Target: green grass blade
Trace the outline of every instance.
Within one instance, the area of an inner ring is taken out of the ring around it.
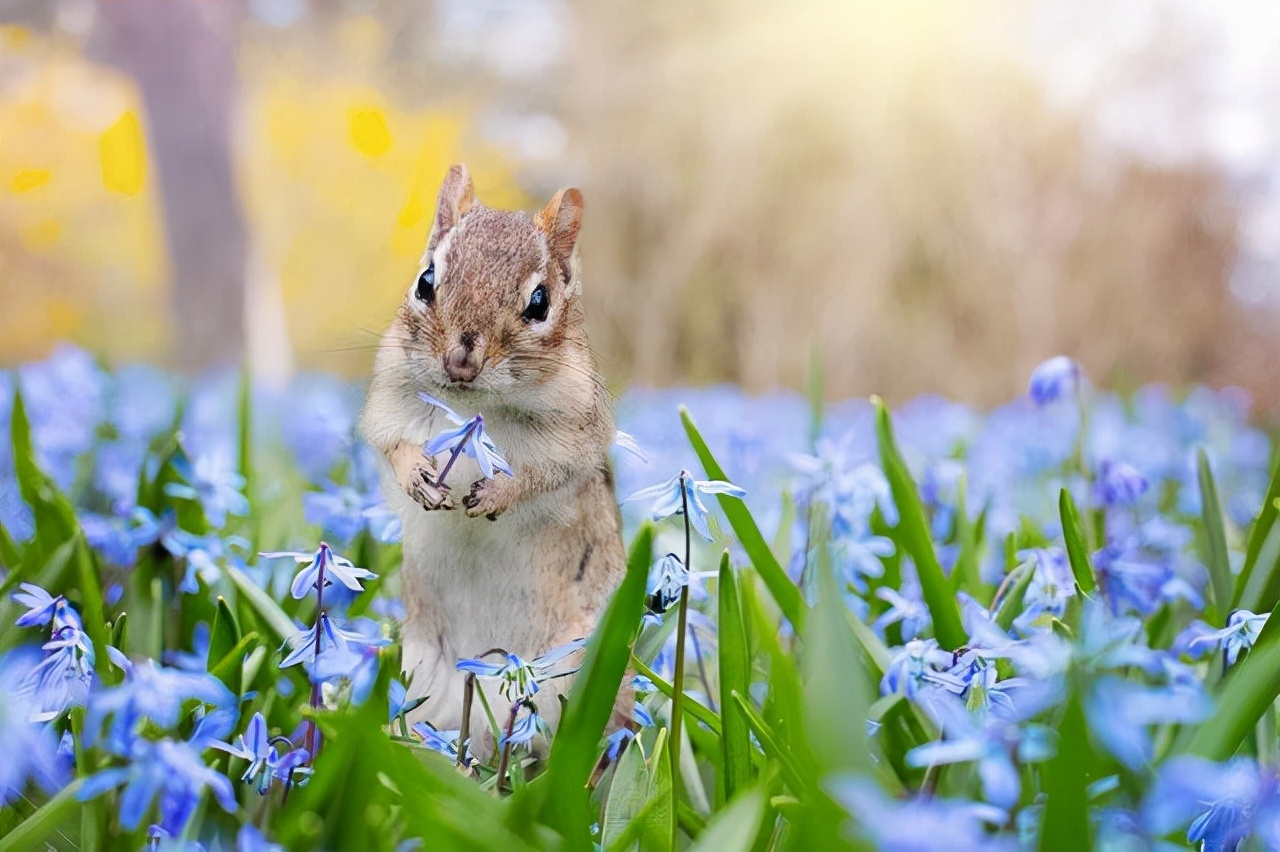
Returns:
[[[748,694],[751,664],[736,579],[726,550],[720,561],[718,590],[719,604],[719,679],[721,699],[723,775],[725,800],[731,800],[737,792],[752,784],[752,748],[749,736],[749,727],[737,704],[731,698],[732,693]]]
[[[1244,608],[1256,612],[1259,605],[1258,600],[1244,600],[1245,593],[1251,582],[1251,578],[1260,561],[1265,543],[1271,538],[1280,509],[1276,504],[1280,499],[1280,462],[1273,472],[1271,481],[1260,511],[1250,531],[1247,543],[1245,560],[1240,574],[1236,579],[1232,608]],[[1280,564],[1274,562],[1264,567],[1269,573],[1275,573]],[[1257,587],[1262,588],[1271,584],[1265,579]]]
[[[756,789],[745,792],[730,803],[728,807],[713,816],[696,841],[689,848],[689,852],[742,852],[751,849],[765,812],[766,801],[763,791]]]
[[[877,434],[884,473],[889,483],[900,518],[896,532],[899,543],[911,556],[916,566],[924,597],[932,618],[935,637],[942,648],[954,651],[968,640],[961,621],[957,601],[937,559],[925,513],[914,482],[895,442],[889,411],[881,399],[875,398]]]
[[[857,772],[870,775],[874,770],[869,751],[865,726],[861,721],[866,718],[871,701],[866,671],[861,664],[860,648],[846,618],[848,611],[834,577],[825,540],[821,540],[816,550],[818,598],[806,624],[801,668],[804,684],[805,726],[811,752],[824,773]]]
[[[78,777],[52,797],[14,829],[0,837],[0,852],[26,852],[26,850],[43,850],[49,848],[49,840],[59,825],[67,821],[80,805],[75,797],[84,781]]]
[[[1092,843],[1087,791],[1088,771],[1092,753],[1087,731],[1087,725],[1078,688],[1073,688],[1067,702],[1065,715],[1060,723],[1057,754],[1044,766],[1041,774],[1043,787],[1046,797],[1044,817],[1039,839],[1039,851],[1044,852],[1062,849],[1092,849]]]
[[[248,602],[253,610],[281,642],[300,632],[293,621],[286,615],[277,602],[240,570],[233,566],[227,566],[226,572],[239,592]]]
[[[1216,691],[1214,712],[1196,727],[1185,749],[1189,753],[1218,761],[1230,758],[1280,693],[1280,603],[1268,619],[1251,650],[1220,682]]]
[[[1096,581],[1089,560],[1087,547],[1077,508],[1071,495],[1067,489],[1062,488],[1059,497],[1059,511],[1068,558],[1077,586],[1086,595],[1092,594],[1096,588]]]
[[[805,614],[805,604],[799,590],[773,554],[746,506],[740,500],[717,494],[717,499],[741,545],[784,616],[800,631]],[[709,478],[730,481],[717,462],[693,421],[687,409],[681,407],[680,416],[690,442]]]
[[[609,718],[631,654],[631,644],[641,617],[652,552],[653,527],[646,523],[635,536],[628,559],[626,574],[587,645],[583,664],[576,677],[549,753],[543,791],[546,796],[543,815],[550,826],[561,833],[571,849],[590,849],[587,783],[597,759],[597,747]]]
[[[1224,524],[1216,485],[1207,456],[1202,447],[1196,451],[1206,550],[1206,563],[1210,577],[1210,584],[1217,610],[1216,625],[1224,625],[1229,614],[1234,591],[1228,556]]]
[[[82,618],[84,630],[95,647],[95,669],[107,684],[116,684],[121,676],[110,664],[106,649],[109,638],[103,605],[104,600],[96,558],[90,546],[81,533],[76,531],[74,557],[82,609]]]

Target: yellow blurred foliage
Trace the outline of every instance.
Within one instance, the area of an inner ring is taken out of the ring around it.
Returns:
[[[322,67],[304,51],[241,50],[242,115],[234,144],[239,161],[239,190],[256,260],[278,280],[299,365],[355,373],[367,370],[373,347],[412,278],[428,232],[440,180],[453,162],[466,161],[475,177],[479,198],[491,206],[528,207],[529,201],[514,183],[514,165],[499,152],[474,141],[472,105],[454,100],[407,108],[379,87],[369,58],[380,49],[376,21],[360,20],[343,29]],[[170,342],[163,216],[145,138],[146,114],[130,79],[85,61],[72,47],[41,35],[0,32],[10,66],[20,62],[23,74],[8,74],[0,92],[0,299],[0,364],[42,356],[57,338],[69,337],[118,359],[162,358]]]
[[[110,190],[126,195],[137,195],[143,190],[146,173],[146,144],[137,114],[132,110],[126,110],[115,123],[102,134],[99,145],[100,160],[103,184]]]

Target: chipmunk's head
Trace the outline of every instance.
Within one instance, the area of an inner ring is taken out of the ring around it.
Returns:
[[[399,314],[406,355],[425,384],[453,399],[476,394],[499,394],[505,403],[519,405],[521,392],[556,379],[567,370],[580,372],[589,367],[575,248],[582,212],[582,195],[577,189],[563,189],[532,219],[525,213],[489,209],[476,201],[472,182],[465,166],[453,165],[443,182],[428,245]]]

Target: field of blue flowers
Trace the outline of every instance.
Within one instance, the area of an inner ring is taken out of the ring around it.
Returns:
[[[629,553],[628,573],[588,646],[557,731],[538,716],[538,682],[565,675],[566,647],[529,661],[513,656],[458,661],[462,670],[501,681],[507,706],[476,701],[499,745],[491,761],[476,761],[465,741],[422,720],[399,668],[398,520],[383,507],[371,452],[354,435],[361,387],[316,375],[270,390],[230,373],[189,383],[145,366],[108,370],[80,350],[66,348],[0,378],[0,561],[0,849],[663,850],[1026,849],[1280,848],[1276,702],[1280,682],[1280,548],[1275,449],[1239,391],[1145,387],[1123,398],[1094,388],[1073,361],[1056,357],[1035,370],[1026,395],[986,414],[930,396],[890,412],[876,399],[824,405],[794,394],[752,398],[730,389],[630,391],[618,401],[619,443],[615,464]],[[605,734],[614,696],[624,676],[638,692],[634,729]],[[459,432],[452,451],[501,453]]]

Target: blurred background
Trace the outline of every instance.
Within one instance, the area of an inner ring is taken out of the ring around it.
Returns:
[[[619,3],[582,0],[0,0],[0,366],[45,356],[57,340],[75,340],[116,363],[145,359],[193,371],[245,357],[268,379],[314,368],[356,377],[368,371],[376,342],[417,269],[439,183],[451,162],[467,162],[486,205],[535,209],[562,185],[580,186],[587,201],[581,244],[592,342],[614,387],[733,381],[752,391],[801,386],[818,356],[831,398],[878,393],[894,401],[928,391],[983,405],[1020,393],[1032,366],[1055,353],[1077,357],[1096,381],[1122,388],[1149,381],[1245,386],[1272,417],[1280,406],[1280,3],[1124,2]]]

